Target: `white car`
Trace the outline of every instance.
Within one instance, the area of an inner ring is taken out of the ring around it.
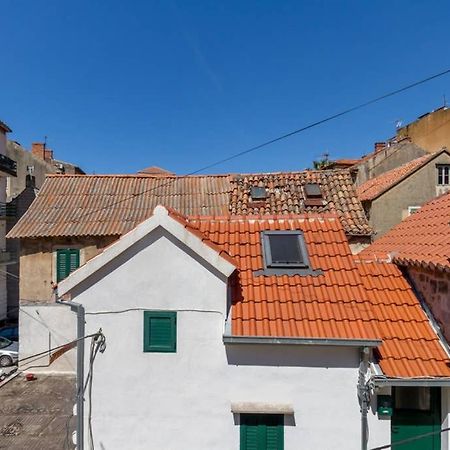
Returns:
[[[9,339],[0,336],[0,367],[5,367],[10,366],[18,362],[18,343],[9,340]]]

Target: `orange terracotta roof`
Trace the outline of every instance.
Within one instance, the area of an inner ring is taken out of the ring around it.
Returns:
[[[350,171],[346,169],[336,170],[315,170],[299,172],[292,172],[238,175],[232,180],[233,186],[230,202],[230,214],[300,214],[309,212],[318,213],[333,213],[337,214],[347,234],[352,235],[361,235],[370,236],[372,232],[363,209],[356,192]],[[323,196],[323,204],[319,206],[309,206],[305,204],[305,198],[303,186],[308,183],[319,183]],[[251,200],[251,186],[265,187],[267,194],[266,200],[257,202]]]
[[[369,237],[372,233],[348,170],[328,171],[311,171],[270,174],[242,175],[156,176],[146,174],[128,175],[51,175],[47,177],[36,199],[25,214],[8,234],[9,238],[21,238],[122,235],[150,216],[156,205],[161,204],[175,209],[185,215],[270,214],[281,214],[311,212],[330,212],[338,214],[347,235],[360,235]],[[319,183],[324,196],[322,206],[305,206],[303,187],[308,182]],[[249,201],[250,187],[255,184],[267,186],[268,198],[262,205]]]
[[[140,174],[145,174],[155,176],[174,176],[175,174],[171,172],[156,166],[151,166],[138,171],[137,173]]]
[[[238,269],[233,283],[232,320],[232,335],[239,336],[365,339],[382,339],[383,343],[379,348],[379,365],[387,377],[409,377],[450,376],[447,356],[412,290],[396,266],[388,263],[361,263],[351,253],[342,227],[336,215],[311,215],[300,215],[237,217],[197,217],[188,219],[206,238],[222,248],[236,261]],[[321,269],[324,273],[318,276],[308,275],[256,276],[255,271],[263,269],[261,234],[262,230],[303,230],[312,269]]]
[[[360,253],[361,258],[373,260],[389,258],[401,265],[412,265],[450,272],[450,192],[426,203],[415,213],[408,217],[379,239]]]
[[[445,148],[439,151],[431,154],[424,155],[398,167],[388,171],[380,175],[365,182],[357,188],[357,192],[358,196],[361,201],[372,201],[397,184],[409,176],[436,157],[444,153],[449,153]]]

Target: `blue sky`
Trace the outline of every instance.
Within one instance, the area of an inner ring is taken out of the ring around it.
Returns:
[[[116,0],[0,0],[0,40],[2,44],[2,63],[0,67],[0,118],[14,130],[10,137],[26,147],[48,135],[48,143],[58,158],[79,164],[88,173],[132,173],[143,167],[155,165],[183,174],[327,116],[450,67],[448,32],[450,6],[449,2],[399,1],[244,1],[134,0],[127,2]],[[359,156],[370,151],[375,141],[383,140],[395,134],[395,122],[400,119],[405,123],[443,104],[443,93],[450,101],[450,75],[215,168],[211,172],[232,172],[302,170],[326,151],[334,158]]]

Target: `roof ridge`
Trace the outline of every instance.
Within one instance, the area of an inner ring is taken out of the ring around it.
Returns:
[[[374,200],[387,191],[414,173],[433,159],[443,153],[450,154],[446,147],[444,147],[439,150],[430,154],[426,154],[405,163],[399,166],[382,173],[377,176],[366,181],[357,188],[358,195],[361,201],[368,200]],[[377,185],[381,185],[379,190],[374,194],[366,194],[372,189],[376,189]],[[392,180],[388,179],[393,176]]]

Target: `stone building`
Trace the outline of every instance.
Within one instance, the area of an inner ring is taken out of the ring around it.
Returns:
[[[30,152],[15,141],[6,141],[6,155],[16,162],[17,176],[7,176],[6,181],[6,200],[10,213],[6,226],[6,232],[10,231],[17,222],[25,213],[35,198],[45,179],[46,175],[54,173],[61,174],[84,174],[83,170],[76,165],[55,159],[53,150],[47,148],[46,144],[38,142],[32,143]],[[18,318],[19,296],[19,286],[18,277],[20,272],[19,267],[20,262],[18,256],[20,252],[20,243],[16,240],[7,240],[6,247],[8,254],[15,256],[15,263],[8,266],[7,289],[8,318],[14,320]]]
[[[450,189],[450,153],[446,148],[431,154],[427,154],[386,172],[365,182],[357,188],[358,196],[362,203],[370,224],[374,231],[374,240],[378,239],[406,217],[417,210],[420,206]]]

